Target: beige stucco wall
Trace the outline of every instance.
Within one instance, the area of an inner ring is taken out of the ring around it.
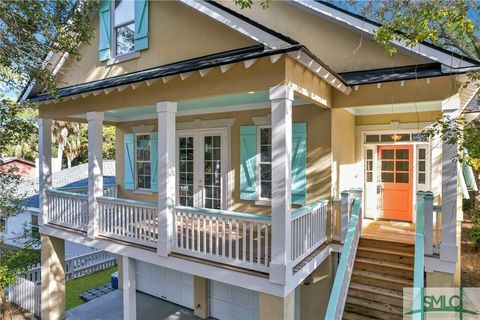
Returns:
[[[325,314],[334,278],[333,261],[337,258],[336,254],[330,254],[312,274],[312,284],[308,285],[300,285],[301,290],[300,293],[301,301],[300,306],[301,304],[300,318],[303,320],[310,320],[323,319]]]
[[[220,3],[262,24],[307,46],[313,53],[337,72],[372,69],[405,65],[413,65],[419,63],[425,63],[426,59],[414,56],[402,50],[393,58],[386,56],[383,49],[367,36],[350,30],[315,14],[282,1],[273,1],[268,9],[262,9],[257,0],[252,9],[241,9],[231,1],[224,0]]]
[[[98,36],[94,37],[89,45],[83,45],[80,49],[81,58],[80,62],[70,61],[62,68],[58,81],[58,86],[66,86],[105,78],[185,60],[210,54],[255,45],[254,41],[191,8],[176,1],[149,1],[149,48],[142,51],[140,58],[108,66],[106,61],[100,62],[98,50]],[[99,25],[98,13],[93,18],[94,35],[98,35]]]
[[[440,101],[452,96],[458,89],[454,76],[443,76],[431,78],[428,83],[426,79],[412,80],[405,81],[403,85],[399,82],[394,82],[382,83],[379,89],[376,84],[360,85],[357,90],[353,90],[348,96],[337,90],[333,90],[333,107],[339,108],[352,107],[382,105],[387,105],[406,103]]]
[[[293,117],[293,122],[307,122],[307,202],[323,199],[329,199],[331,190],[331,162],[330,151],[331,138],[330,133],[331,119],[330,110],[320,108],[314,105],[307,105],[303,106],[294,106]],[[239,191],[239,163],[240,159],[239,142],[240,125],[254,125],[252,117],[264,116],[270,114],[270,109],[262,109],[229,113],[221,113],[183,117],[177,117],[177,123],[192,121],[196,119],[206,120],[236,118],[231,130],[231,170],[234,176],[233,205],[232,209],[236,211],[264,213],[270,212],[270,207],[255,206],[254,202],[240,200]],[[124,156],[123,137],[125,132],[132,132],[132,127],[141,124],[154,124],[154,131],[158,131],[156,120],[141,121],[120,123],[116,130],[116,162],[117,182],[119,186],[119,196],[132,199],[147,201],[157,201],[157,193],[148,195],[125,191],[123,187],[124,175]]]
[[[404,113],[397,113],[383,114],[371,115],[355,116],[355,125],[368,125],[389,124],[393,121],[397,121],[401,123],[406,123],[429,122],[434,122],[442,117],[441,111],[425,111],[416,113],[412,112]]]

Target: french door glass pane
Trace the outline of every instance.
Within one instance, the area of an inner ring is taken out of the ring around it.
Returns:
[[[204,139],[204,188],[205,191],[204,196],[204,208],[221,209],[221,141],[220,136],[205,136]]]
[[[194,185],[194,178],[193,164],[194,158],[193,141],[193,137],[181,137],[179,140],[179,193],[179,199],[180,205],[187,206],[194,206],[194,199],[193,195]]]

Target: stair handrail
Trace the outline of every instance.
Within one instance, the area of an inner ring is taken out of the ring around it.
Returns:
[[[412,295],[412,310],[417,310],[420,312],[413,313],[413,319],[424,320],[424,310],[423,305],[425,284],[424,283],[425,257],[425,228],[426,224],[430,229],[432,224],[426,221],[426,211],[432,211],[432,205],[434,197],[432,192],[417,192],[416,212],[415,235],[414,269],[414,274]]]
[[[352,211],[345,240],[340,258],[328,304],[325,319],[332,319],[336,320],[342,318],[347,296],[355,258],[361,233],[362,225],[362,200],[361,196],[356,196],[354,199]]]

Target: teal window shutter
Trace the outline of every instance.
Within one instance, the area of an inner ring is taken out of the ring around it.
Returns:
[[[149,22],[148,5],[148,0],[135,0],[135,33],[134,37],[135,43],[135,51],[143,50],[148,48],[148,27]]]
[[[158,176],[157,172],[158,168],[158,132],[152,132],[151,134],[150,141],[151,145],[150,146],[150,150],[151,172],[151,191],[154,192],[158,192]]]
[[[306,154],[307,146],[306,142],[307,134],[307,127],[306,123],[294,123],[292,126],[292,204],[306,205],[306,186],[307,182],[306,175]]]
[[[99,28],[100,32],[99,37],[99,60],[104,61],[110,59],[110,47],[111,27],[110,4],[110,0],[101,0],[99,3]]]
[[[475,177],[473,169],[468,163],[466,160],[468,157],[468,150],[465,150],[464,153],[465,158],[466,158],[463,162],[463,175],[464,175],[467,186],[470,190],[477,192],[478,191],[478,187],[476,183]]]
[[[240,129],[240,199],[245,200],[257,200],[256,187],[256,167],[257,145],[257,131],[256,126],[241,126]]]
[[[124,136],[124,186],[125,190],[134,190],[135,188],[135,133],[126,133]]]

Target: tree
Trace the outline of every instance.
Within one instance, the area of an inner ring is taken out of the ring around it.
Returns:
[[[35,107],[26,102],[15,102],[13,96],[18,93],[29,83],[35,83],[55,97],[57,92],[49,58],[53,56],[60,56],[64,55],[76,60],[80,59],[79,45],[83,43],[89,43],[93,31],[90,25],[91,21],[91,12],[97,7],[97,1],[43,0],[24,0],[22,1],[0,1],[0,86],[1,90],[9,93],[8,97],[0,96],[0,154],[2,155],[12,146],[22,145],[25,141],[30,142],[31,137],[35,135],[37,130],[35,120],[24,116],[25,111],[34,112]],[[0,299],[4,304],[3,289],[14,280],[14,275],[25,270],[38,256],[30,246],[16,251],[2,245],[0,259]],[[0,173],[0,219],[17,214],[21,209],[19,202],[21,196],[13,191],[18,189],[18,175],[14,172]]]

